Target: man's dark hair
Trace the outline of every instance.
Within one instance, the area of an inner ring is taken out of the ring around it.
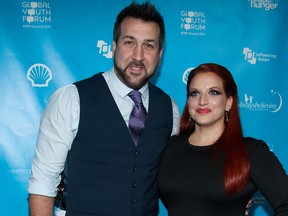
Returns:
[[[164,22],[163,18],[156,8],[154,4],[151,4],[148,0],[146,3],[140,4],[139,4],[134,1],[133,2],[122,10],[118,15],[116,21],[114,25],[113,36],[113,40],[117,43],[121,33],[121,24],[125,18],[130,17],[143,20],[143,21],[148,22],[154,22],[159,25],[160,31],[159,45],[161,49],[162,47],[164,42],[165,34],[165,29]]]

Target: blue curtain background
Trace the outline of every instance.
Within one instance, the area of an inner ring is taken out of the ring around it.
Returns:
[[[112,30],[116,15],[125,6],[131,2],[127,0],[118,1],[112,0],[99,1],[91,0],[79,0],[61,1],[51,0],[41,1],[1,0],[0,5],[0,132],[0,207],[1,215],[18,216],[28,215],[27,189],[28,179],[36,141],[41,114],[53,92],[62,86],[90,76],[100,71],[106,71],[112,67]],[[163,15],[166,23],[166,37],[165,50],[161,65],[157,73],[153,78],[153,82],[170,94],[182,110],[185,103],[185,84],[188,72],[192,68],[204,62],[213,62],[225,65],[233,74],[239,87],[239,105],[245,135],[265,140],[272,151],[276,154],[286,170],[288,170],[287,127],[283,124],[288,118],[288,92],[287,88],[288,74],[288,30],[287,26],[288,14],[288,1],[284,0],[171,0],[154,0],[153,2]],[[250,210],[250,215],[263,216],[271,215],[271,209],[264,197],[259,192],[255,197],[255,203]],[[166,216],[167,212],[161,204],[160,216]]]

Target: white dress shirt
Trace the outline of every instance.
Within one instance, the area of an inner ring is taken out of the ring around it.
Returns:
[[[36,148],[35,156],[32,163],[32,169],[29,181],[28,194],[38,194],[53,197],[55,197],[57,193],[57,187],[61,179],[60,174],[64,168],[68,152],[71,148],[74,139],[77,133],[80,113],[79,97],[76,85],[68,85],[57,90],[52,96],[42,116]],[[127,125],[134,103],[127,94],[133,89],[129,88],[120,81],[113,70],[103,73],[103,77],[104,77],[116,103]],[[180,116],[179,109],[175,102],[171,98],[173,109],[173,126],[172,135],[178,133],[178,129]],[[143,103],[148,113],[149,92],[148,84],[139,90],[142,95]]]

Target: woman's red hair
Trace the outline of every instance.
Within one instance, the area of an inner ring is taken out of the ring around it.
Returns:
[[[228,195],[232,195],[233,193],[241,191],[244,188],[248,181],[249,176],[250,164],[248,159],[247,152],[246,148],[244,144],[241,124],[239,111],[238,106],[238,97],[237,86],[231,73],[224,67],[220,65],[212,63],[208,63],[200,65],[191,71],[188,77],[186,89],[187,93],[187,99],[189,96],[189,87],[192,80],[197,74],[202,73],[211,72],[215,74],[222,79],[223,83],[224,90],[227,97],[232,97],[233,101],[232,106],[229,112],[229,121],[225,123],[225,127],[224,131],[222,135],[219,139],[219,147],[224,153],[225,158],[224,165],[224,178],[225,188]],[[195,125],[193,121],[191,121],[190,116],[188,110],[188,106],[186,102],[180,121],[180,135],[192,133],[195,129]],[[218,151],[219,149],[214,150]]]

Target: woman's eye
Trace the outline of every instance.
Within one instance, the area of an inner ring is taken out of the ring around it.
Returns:
[[[195,91],[191,91],[189,95],[189,96],[193,97],[199,95],[199,92]]]
[[[219,91],[216,90],[212,90],[208,93],[211,95],[220,95],[223,94]]]

